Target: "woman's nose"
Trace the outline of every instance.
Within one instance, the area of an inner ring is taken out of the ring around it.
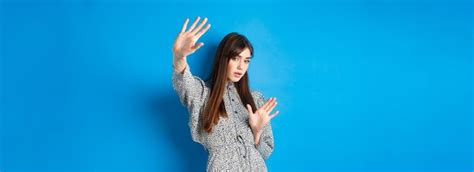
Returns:
[[[239,62],[237,67],[238,69],[242,69],[242,62]]]

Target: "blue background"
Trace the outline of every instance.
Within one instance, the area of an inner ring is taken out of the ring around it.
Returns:
[[[190,1],[76,0],[66,1],[2,0],[0,12],[0,80],[1,97],[0,140],[0,171],[205,171],[207,155],[202,146],[192,142],[189,132],[187,111],[180,103],[171,86],[171,47],[185,17],[207,16],[212,27],[201,39],[206,45],[188,59],[193,73],[207,79],[217,45],[226,33],[236,31],[246,35],[254,44],[255,54],[249,70],[252,88],[263,92],[266,97],[276,96],[279,100],[280,115],[272,121],[276,147],[267,164],[270,171],[369,171],[375,172],[414,171],[473,171],[473,165],[473,58],[473,1],[447,1],[404,0],[370,1],[308,1],[295,0],[275,1]]]

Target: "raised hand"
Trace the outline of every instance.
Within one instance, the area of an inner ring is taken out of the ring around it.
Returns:
[[[196,44],[197,40],[209,29],[211,25],[209,24],[208,24],[203,28],[208,19],[206,18],[205,18],[201,21],[197,27],[196,26],[200,19],[200,17],[197,17],[190,27],[187,30],[187,27],[189,20],[187,18],[183,24],[182,28],[177,37],[175,41],[172,49],[174,58],[180,58],[174,60],[180,60],[193,53],[202,46],[205,44],[201,42],[200,42]]]
[[[249,124],[251,128],[253,133],[258,136],[261,134],[263,127],[270,122],[270,120],[274,118],[275,116],[279,114],[279,111],[277,111],[271,115],[269,115],[277,105],[276,98],[270,98],[267,102],[254,112],[253,113],[252,107],[248,104],[247,103],[247,108],[249,116]],[[258,144],[258,137],[256,143]]]

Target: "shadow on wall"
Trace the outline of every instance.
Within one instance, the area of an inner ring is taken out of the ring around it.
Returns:
[[[164,138],[170,141],[174,147],[174,149],[178,155],[176,156],[183,160],[178,163],[181,171],[205,171],[207,162],[207,153],[202,145],[194,142],[193,143],[188,124],[189,120],[189,114],[184,106],[180,102],[176,93],[171,89],[167,89],[150,100],[150,104],[153,113],[151,119],[155,120],[156,129],[163,133]]]
[[[151,91],[159,94],[146,94],[149,95],[155,95],[148,99],[147,104],[151,107],[150,119],[157,122],[152,125],[157,126],[156,130],[164,134],[159,136],[165,136],[165,139],[170,141],[176,150],[178,150],[177,157],[181,158],[183,163],[178,162],[181,171],[204,171],[206,170],[208,154],[205,150],[203,146],[193,141],[190,133],[190,129],[188,124],[189,120],[189,114],[186,107],[183,106],[179,100],[178,96],[172,87],[171,74],[169,77],[165,77],[166,79],[164,87],[154,87],[157,88],[166,88],[166,89]],[[193,59],[188,62],[194,75],[198,76],[202,75],[208,77],[212,66],[218,42],[214,45],[210,44],[209,48],[201,49],[199,54],[194,55]],[[209,78],[204,78],[202,79],[205,80]]]

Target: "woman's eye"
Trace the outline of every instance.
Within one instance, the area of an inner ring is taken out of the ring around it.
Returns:
[[[238,60],[238,59],[239,58],[235,57],[230,58],[235,61]]]
[[[250,63],[250,60],[246,60],[243,62],[247,63]]]

